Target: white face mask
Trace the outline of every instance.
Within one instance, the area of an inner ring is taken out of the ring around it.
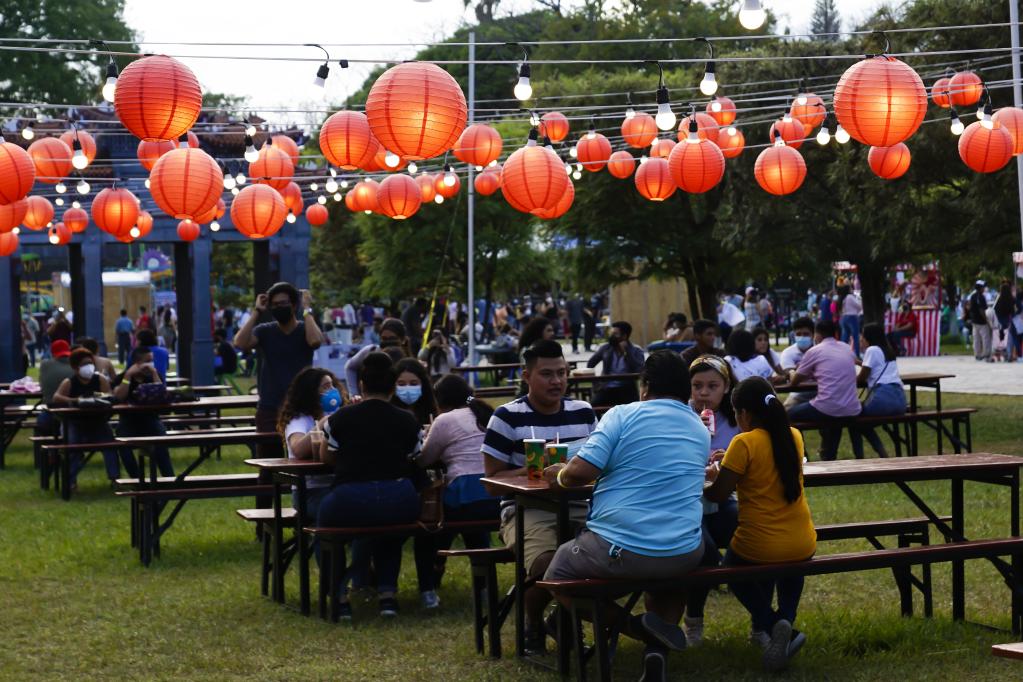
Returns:
[[[95,373],[95,365],[90,363],[91,364],[86,364],[79,367],[78,372],[83,379],[87,381],[91,380]]]

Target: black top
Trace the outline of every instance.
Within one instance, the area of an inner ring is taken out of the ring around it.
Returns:
[[[70,385],[69,394],[71,398],[91,397],[101,392],[99,374],[95,374],[88,382],[84,383],[77,376],[73,376],[69,378]]]
[[[982,293],[975,291],[969,298],[969,311],[970,321],[974,324],[984,325],[988,324],[986,312],[988,305],[986,298]]]
[[[421,427],[411,413],[378,399],[372,399],[341,408],[330,417],[325,425],[324,430],[329,449],[335,451],[335,485],[353,482],[388,480],[409,478],[419,490],[426,481],[425,475],[414,461],[421,449]]]
[[[291,382],[300,370],[311,365],[313,358],[313,348],[306,342],[304,321],[299,321],[290,334],[285,334],[276,322],[270,322],[257,325],[252,332],[258,341],[257,349],[261,355],[259,366],[258,383],[259,398],[257,408],[277,410],[283,402],[287,390]]]
[[[215,368],[215,373],[226,374],[234,374],[237,370],[237,354],[233,346],[224,340],[216,344],[214,350],[215,354],[222,359],[222,363],[220,367]]]

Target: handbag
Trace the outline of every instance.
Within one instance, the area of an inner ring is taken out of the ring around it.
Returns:
[[[168,395],[166,386],[163,383],[157,382],[150,383],[138,384],[130,396],[130,402],[139,405],[156,405],[169,403],[170,399]]]
[[[445,480],[443,475],[438,475],[429,471],[430,480],[427,486],[420,491],[420,498],[421,502],[420,513],[417,523],[427,530],[436,531],[442,529],[444,518],[444,506]]]

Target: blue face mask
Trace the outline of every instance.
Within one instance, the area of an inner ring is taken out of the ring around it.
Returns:
[[[327,415],[334,413],[341,406],[342,402],[341,395],[337,388],[332,388],[320,395],[321,401],[321,408],[324,414]]]
[[[805,336],[796,337],[796,346],[801,350],[805,351],[809,349],[813,345],[813,341],[812,337]]]
[[[422,394],[422,385],[407,385],[396,387],[396,394],[400,401],[407,405],[411,405],[417,402],[420,398]]]

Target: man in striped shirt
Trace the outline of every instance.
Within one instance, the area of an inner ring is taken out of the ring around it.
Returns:
[[[574,456],[596,426],[596,418],[590,403],[565,398],[568,370],[561,346],[553,340],[539,340],[523,353],[524,362],[523,379],[529,387],[527,395],[498,408],[489,422],[482,447],[486,476],[496,478],[525,475],[526,471],[523,439],[541,438],[549,442],[556,440],[569,445],[569,457]],[[538,578],[544,574],[558,546],[556,513],[528,508],[525,512],[523,546],[524,564],[529,575]],[[526,650],[533,653],[542,653],[545,649],[545,637],[542,620],[543,610],[550,600],[550,593],[535,587],[526,592]],[[501,536],[506,545],[516,548],[514,502],[506,499],[502,504]],[[571,522],[578,524],[585,522],[588,509],[586,503],[577,503],[571,509]]]

